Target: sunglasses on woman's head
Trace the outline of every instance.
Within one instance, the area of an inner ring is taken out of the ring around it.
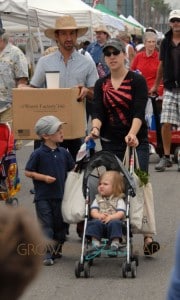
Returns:
[[[105,50],[104,52],[104,56],[110,57],[112,55],[116,56],[119,55],[121,51],[117,50],[109,51],[111,50]]]
[[[174,18],[170,20],[171,23],[178,22],[180,22],[180,18]]]

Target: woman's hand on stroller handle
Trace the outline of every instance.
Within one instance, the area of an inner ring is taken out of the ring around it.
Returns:
[[[131,133],[129,134],[125,137],[125,141],[128,146],[133,147],[137,147],[139,144],[139,142],[136,136],[137,135],[135,135]]]
[[[85,142],[87,142],[91,139],[96,139],[100,137],[100,129],[99,128],[94,126],[95,127],[92,127],[90,132],[89,135],[88,134],[85,138]]]

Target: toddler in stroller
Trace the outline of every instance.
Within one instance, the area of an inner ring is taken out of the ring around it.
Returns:
[[[1,144],[0,151],[0,200],[6,202],[6,204],[11,204],[9,205],[17,206],[19,200],[15,197],[16,193],[20,190],[20,184],[18,174],[18,170],[17,166],[16,155],[14,151],[13,152],[14,146],[14,139],[10,126],[6,123],[0,123],[0,146]]]
[[[125,188],[123,175],[117,171],[105,171],[99,178],[98,188],[98,193],[90,208],[90,216],[93,220],[88,221],[87,225],[86,234],[86,238],[91,238],[92,244],[92,250],[98,250],[100,247],[100,241],[103,236],[107,236],[108,240],[111,242],[110,249],[113,251],[117,251],[120,247],[120,242],[122,242],[122,224],[121,220],[125,218],[126,205],[124,200],[125,194],[124,195]],[[112,253],[113,256],[116,256],[116,253]]]
[[[83,271],[86,278],[90,277],[90,268],[95,258],[100,256],[105,257],[114,257],[123,258],[122,271],[122,276],[127,277],[130,271],[132,277],[136,277],[136,270],[138,263],[138,257],[133,254],[132,235],[130,228],[129,212],[130,204],[130,198],[135,196],[135,184],[133,179],[120,160],[113,154],[107,151],[99,151],[92,156],[84,172],[83,185],[83,191],[85,199],[85,218],[80,261],[76,261],[75,268],[75,274],[78,279]],[[106,199],[108,195],[109,200]],[[89,207],[91,208],[89,212]]]

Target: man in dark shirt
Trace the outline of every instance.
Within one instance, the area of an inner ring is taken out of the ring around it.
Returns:
[[[166,33],[160,47],[160,62],[159,67],[157,73],[157,77],[154,85],[150,92],[156,92],[161,79],[163,78],[164,86],[165,90],[163,100],[161,119],[162,127],[161,131],[162,135],[164,154],[159,163],[155,167],[155,171],[165,171],[166,167],[171,167],[172,163],[170,159],[171,139],[171,125],[178,127],[180,126],[180,10],[174,10],[170,12],[169,19],[170,30]],[[178,172],[180,169],[178,166]]]

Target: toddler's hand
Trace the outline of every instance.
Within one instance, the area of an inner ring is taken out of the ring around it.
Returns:
[[[56,178],[55,177],[49,176],[47,176],[49,175],[45,176],[45,182],[49,184],[55,182],[56,180]]]
[[[105,224],[109,223],[111,220],[111,215],[106,215],[103,221]]]
[[[99,219],[100,219],[103,223],[107,215],[104,213],[100,213]]]

